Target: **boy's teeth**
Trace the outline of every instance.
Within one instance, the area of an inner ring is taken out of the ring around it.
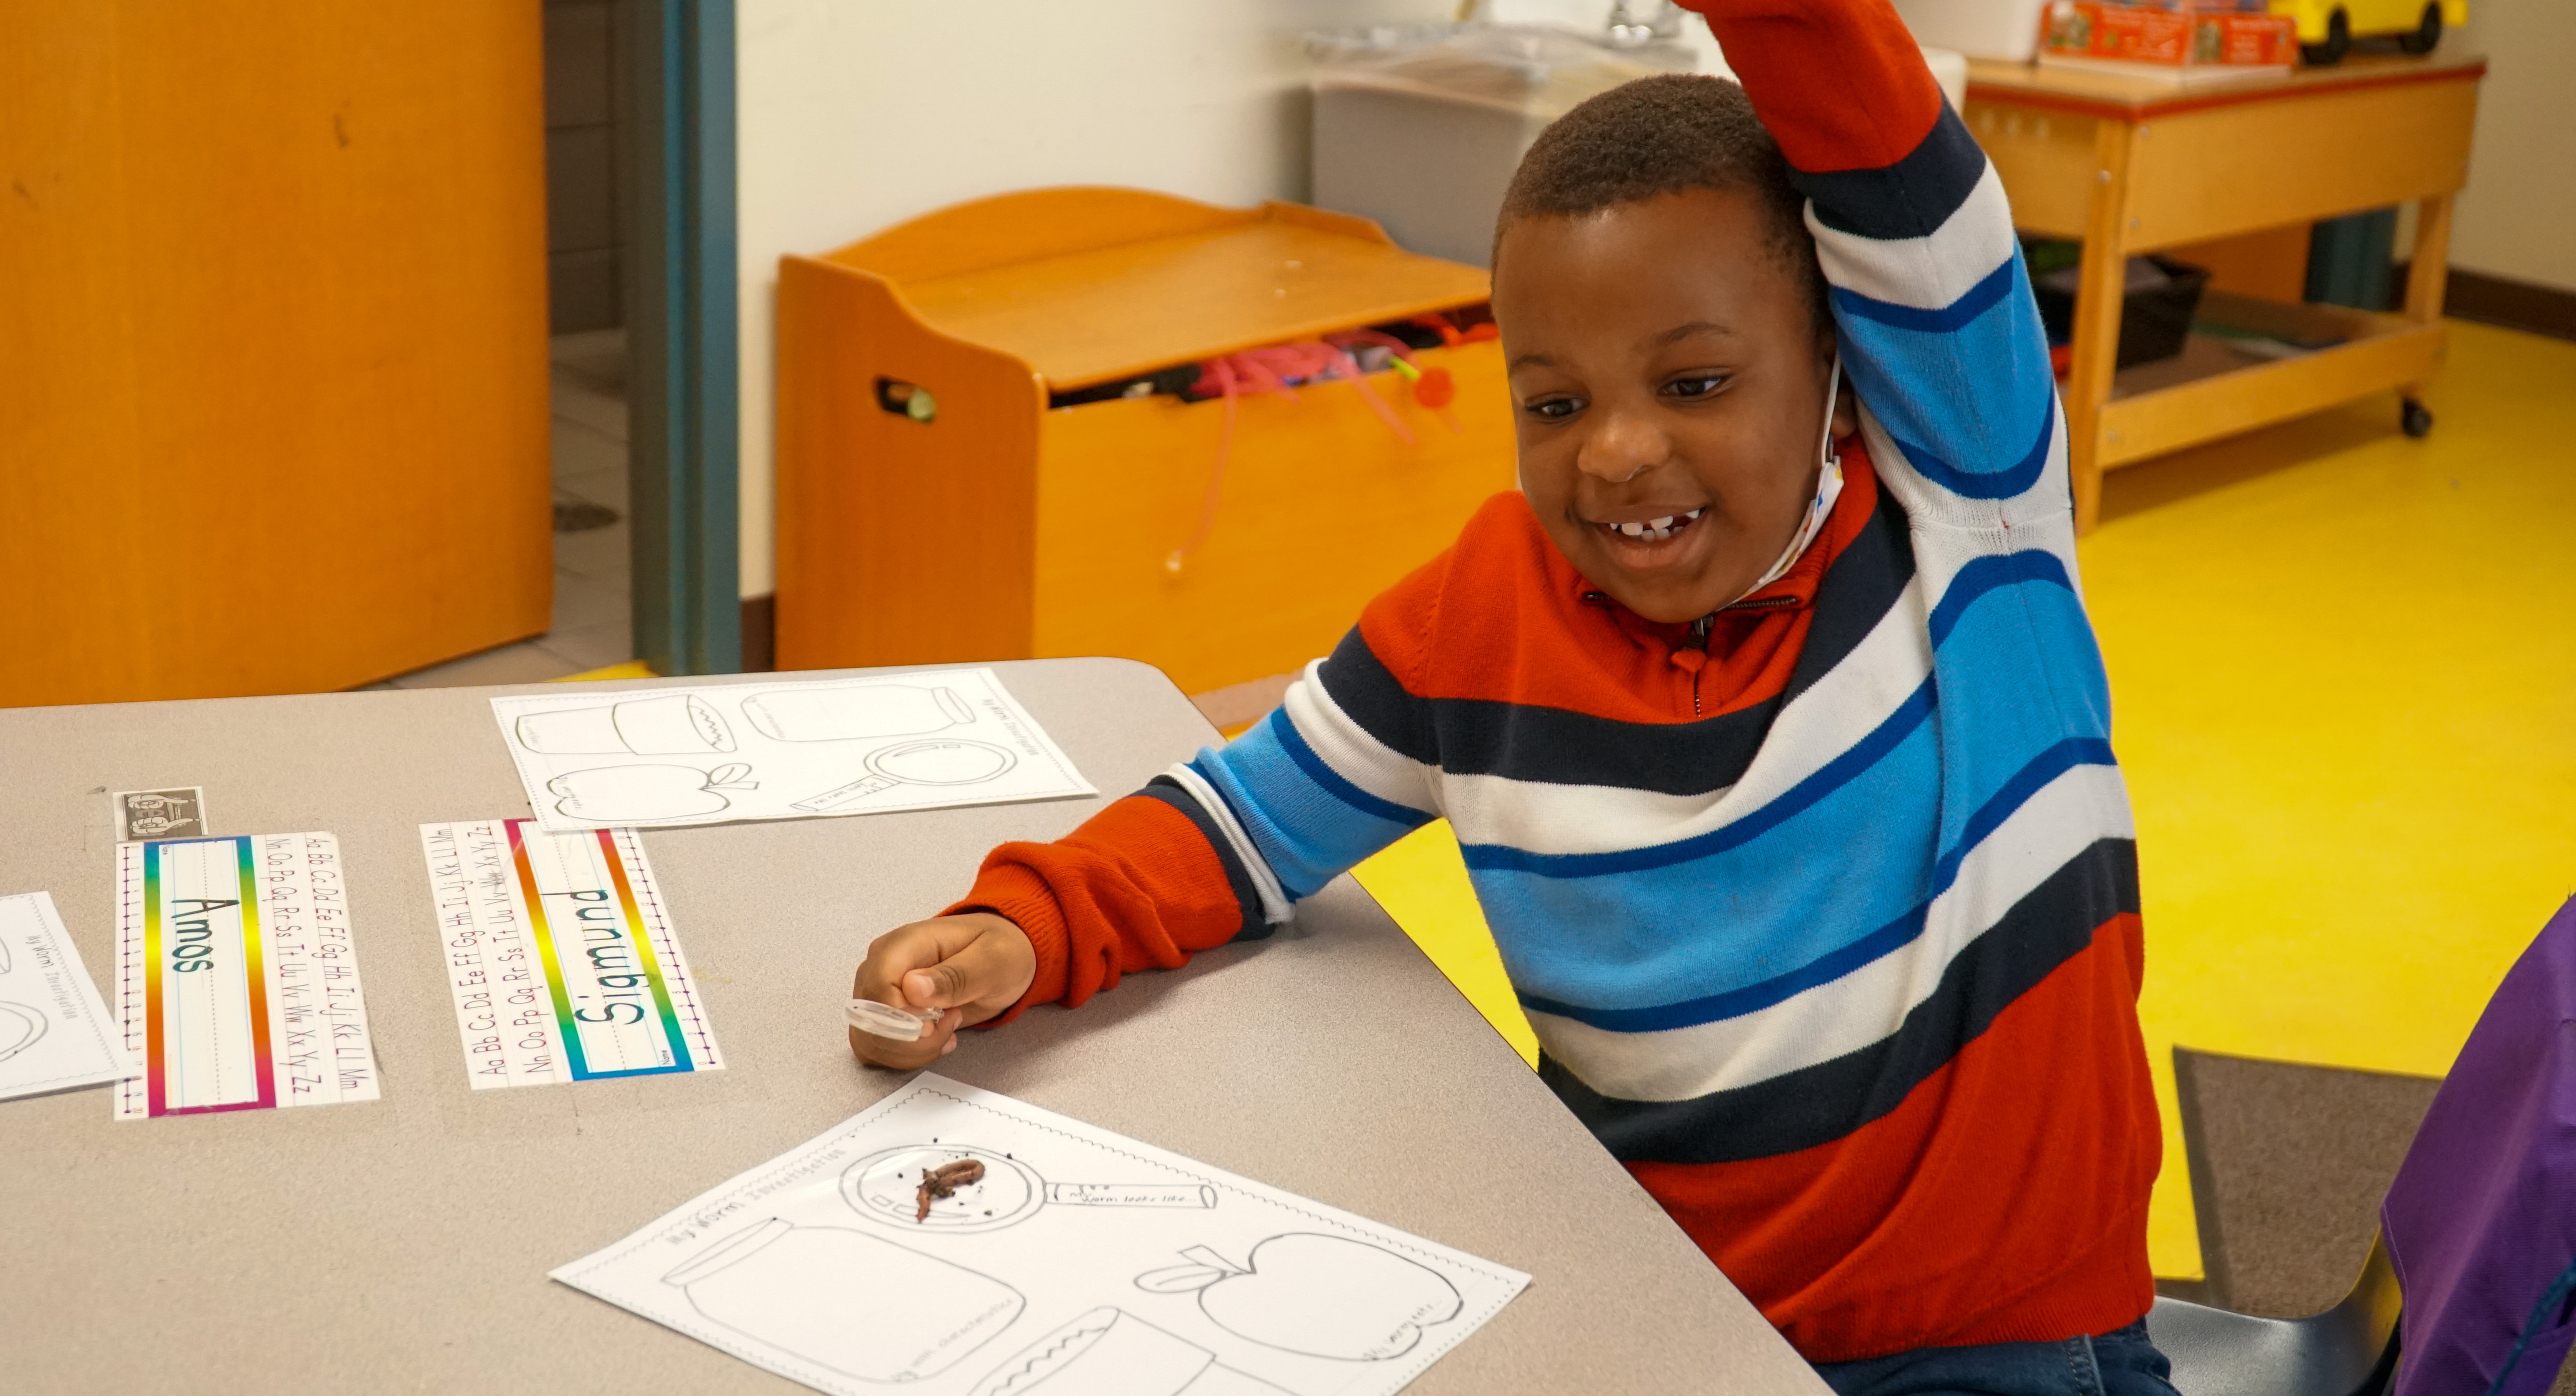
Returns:
[[[1703,505],[1679,515],[1658,517],[1653,520],[1603,525],[1613,532],[1629,538],[1650,541],[1660,541],[1670,537],[1679,525],[1697,520],[1705,510]]]

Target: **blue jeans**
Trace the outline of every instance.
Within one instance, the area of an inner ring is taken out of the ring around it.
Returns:
[[[2106,1334],[2057,1341],[1926,1348],[1860,1361],[1817,1365],[1816,1371],[1839,1396],[2175,1396],[2168,1359],[2152,1344],[2142,1320]]]

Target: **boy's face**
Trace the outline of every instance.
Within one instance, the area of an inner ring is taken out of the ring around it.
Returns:
[[[1635,613],[1658,622],[1690,622],[1736,599],[1768,569],[1801,523],[1816,487],[1832,346],[1829,330],[1815,323],[1798,281],[1772,250],[1764,211],[1747,192],[1694,189],[1581,216],[1526,218],[1506,231],[1497,250],[1493,304],[1509,364],[1523,492],[1558,547],[1583,575]],[[1849,409],[1837,406],[1837,436],[1852,429]]]

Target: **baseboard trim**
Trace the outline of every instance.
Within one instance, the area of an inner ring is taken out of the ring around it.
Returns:
[[[2488,275],[2453,267],[2446,279],[2444,313],[2450,317],[2576,341],[2576,293],[2513,279]],[[2411,263],[2402,261],[2392,267],[2391,305],[2402,305]]]
[[[775,670],[775,598],[774,593],[742,598],[740,622],[741,648],[741,673],[767,672]]]

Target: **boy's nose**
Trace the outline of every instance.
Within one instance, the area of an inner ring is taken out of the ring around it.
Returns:
[[[1670,440],[1662,431],[1635,414],[1612,411],[1596,416],[1594,427],[1577,450],[1578,469],[1611,484],[1623,482],[1670,458]]]

